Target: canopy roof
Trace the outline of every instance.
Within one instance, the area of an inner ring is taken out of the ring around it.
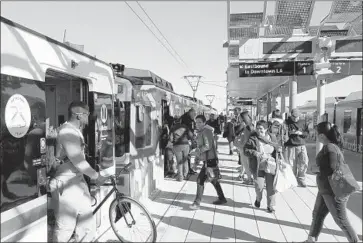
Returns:
[[[333,40],[333,50],[335,47],[335,39],[358,39],[362,40],[362,1],[349,0],[331,1],[331,6],[330,13],[320,20],[320,25],[311,25],[311,19],[320,12],[318,7],[313,8],[316,4],[315,0],[298,0],[294,1],[282,0],[276,0],[273,5],[268,1],[259,1],[264,3],[264,7],[263,11],[256,13],[238,13],[238,9],[231,9],[229,28],[229,34],[230,40],[223,45],[228,48],[229,54],[229,66],[227,70],[227,93],[229,97],[240,97],[257,99],[262,98],[270,91],[275,95],[281,92],[288,94],[288,84],[280,89],[279,87],[292,79],[298,80],[298,93],[317,87],[314,75],[292,76],[239,77],[239,63],[309,60],[315,60],[320,51],[318,44],[318,36],[330,36]],[[312,42],[310,52],[300,53],[283,52],[266,54],[264,47],[264,43],[269,42]],[[353,73],[347,73],[333,76],[328,82],[335,82]],[[350,56],[346,53],[335,53],[334,58],[341,58],[345,60],[352,60]],[[353,64],[362,66],[362,54],[357,53],[354,58],[358,59],[358,64]],[[272,6],[274,7],[273,16],[267,8]],[[361,75],[361,69],[360,72],[353,75]]]

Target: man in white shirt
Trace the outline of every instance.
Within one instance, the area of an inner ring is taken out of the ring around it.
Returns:
[[[53,238],[54,242],[68,242],[75,229],[75,242],[91,242],[95,236],[96,224],[93,218],[91,199],[88,187],[83,175],[87,175],[98,184],[102,184],[106,179],[99,174],[99,172],[95,171],[86,160],[84,151],[85,145],[84,138],[81,132],[88,123],[89,109],[85,103],[78,101],[71,103],[68,109],[69,115],[69,120],[60,127],[58,132],[57,141],[56,157],[60,164],[56,170],[54,178],[51,179],[49,185],[55,205],[55,226]]]

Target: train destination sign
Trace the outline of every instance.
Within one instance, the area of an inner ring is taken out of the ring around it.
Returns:
[[[291,61],[289,62],[271,62],[249,63],[240,63],[239,72],[239,77],[254,77],[275,76],[283,76],[306,75],[313,75],[313,61],[299,61],[295,62]]]
[[[263,54],[276,54],[297,53],[312,53],[312,41],[298,41],[294,42],[267,42],[263,43]]]
[[[362,43],[362,39],[345,39],[343,40],[336,40],[335,51],[335,52],[339,53],[346,52],[360,52],[360,54],[363,50],[362,47],[363,41]]]

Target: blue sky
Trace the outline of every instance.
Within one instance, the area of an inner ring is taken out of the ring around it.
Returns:
[[[226,20],[226,1],[175,1],[169,2],[143,1],[139,2],[175,49],[189,67],[189,69],[178,63],[148,30],[123,1],[70,1],[58,2],[38,1],[34,2],[8,1],[1,1],[1,15],[25,26],[58,40],[63,40],[63,30],[67,30],[67,40],[73,43],[85,45],[85,52],[94,55],[107,62],[118,62],[130,67],[150,70],[172,83],[176,92],[192,96],[192,92],[187,82],[180,77],[192,73],[205,76],[204,81],[226,81],[227,55],[227,50],[222,47],[223,41],[227,39]],[[206,102],[205,95],[210,94],[217,95],[212,105],[221,111],[225,106],[225,89],[216,85],[225,86],[225,83],[215,83],[201,84],[196,96]],[[235,2],[231,2],[231,12],[261,12],[263,8],[263,1]],[[316,2],[310,24],[318,25],[321,19],[327,15],[330,9],[331,1]],[[128,2],[156,34],[160,39],[161,37],[139,7],[136,2]],[[274,14],[274,2],[269,0],[267,14]],[[313,99],[314,90],[309,93],[298,95],[305,99]]]

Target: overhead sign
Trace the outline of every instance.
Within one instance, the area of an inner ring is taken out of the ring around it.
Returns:
[[[362,39],[346,39],[344,40],[336,40],[335,48],[335,52],[341,53],[344,52],[357,52],[362,53],[362,43],[363,45]]]
[[[294,62],[290,61],[288,62],[271,62],[249,63],[240,63],[239,73],[239,77],[254,77],[275,76],[284,76],[307,75],[313,75],[313,61],[298,61]]]
[[[299,41],[295,42],[264,42],[263,45],[263,54],[276,54],[297,53],[312,53],[312,41]]]
[[[347,75],[349,75],[349,71],[350,67],[349,61],[345,60],[339,61],[341,60],[330,60],[331,65],[330,69],[336,74]]]
[[[11,135],[16,138],[20,138],[24,136],[27,132],[30,126],[31,120],[31,110],[28,102],[24,96],[20,94],[13,94],[9,99],[5,107],[5,123],[7,128]]]
[[[349,76],[347,75],[361,75],[362,73],[362,61],[360,60],[330,60],[331,66],[331,68],[330,69],[336,74]]]
[[[325,36],[329,37],[336,36],[347,36],[348,34],[348,30],[346,29],[344,30],[321,30],[320,33],[320,37],[324,37]]]
[[[302,75],[313,75],[314,73],[314,61],[296,61],[295,64],[295,75],[299,76]]]

